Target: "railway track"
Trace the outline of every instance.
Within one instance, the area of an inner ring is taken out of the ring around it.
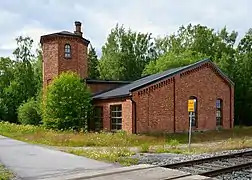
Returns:
[[[248,173],[251,174],[251,179],[252,177],[252,151],[247,151],[243,152],[217,156],[201,159],[188,161],[177,163],[164,165],[160,167],[180,170],[183,171],[188,172],[195,175],[201,175],[211,177],[217,177],[224,174],[231,173],[235,171],[244,171],[244,173]]]

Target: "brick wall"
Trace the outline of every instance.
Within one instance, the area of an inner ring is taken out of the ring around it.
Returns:
[[[48,85],[49,81],[53,79],[53,77],[57,76],[58,74],[58,45],[57,41],[51,40],[43,44],[42,48],[43,50],[43,86],[44,88]]]
[[[87,76],[88,71],[87,64],[87,46],[83,44],[78,40],[80,38],[76,37],[62,37],[58,39],[59,47],[58,51],[59,57],[59,72],[68,71],[73,71],[80,75],[81,78],[86,78]],[[71,48],[72,55],[69,59],[64,57],[64,48],[65,44],[70,44]]]
[[[87,82],[87,84],[90,89],[92,93],[96,93],[112,89],[116,88],[120,86],[125,85],[123,84],[107,83],[91,83]]]
[[[60,36],[58,37],[54,37],[46,39],[43,43],[43,48],[42,46],[43,54],[43,80],[44,88],[47,84],[48,80],[52,79],[56,76],[65,71],[70,71],[68,70],[75,72],[80,75],[81,78],[86,78],[88,74],[87,55],[87,46],[80,37],[74,37]],[[64,55],[64,48],[65,44],[70,44],[71,48],[71,58],[65,58]]]
[[[230,128],[230,122],[232,118],[230,115],[230,108],[232,108],[230,97],[231,92],[230,89],[230,85],[226,82],[220,76],[215,73],[211,67],[206,64],[202,66],[184,74],[183,76],[176,75],[175,80],[176,87],[175,88],[176,97],[175,102],[176,112],[175,110],[176,118],[176,131],[179,132],[188,131],[189,122],[187,106],[187,101],[190,96],[196,96],[198,103],[198,127],[193,129],[204,130],[216,129],[216,99],[220,97],[223,101],[223,128]]]
[[[136,120],[137,124],[136,131],[138,133],[155,132],[159,131],[168,132],[173,132],[174,126],[173,127],[174,113],[174,108],[173,93],[174,83],[172,78],[170,78],[159,82],[150,86],[145,87],[145,88],[138,91],[133,92],[133,99],[136,103]]]
[[[194,130],[208,130],[216,128],[216,99],[220,97],[223,101],[223,127],[228,128],[233,127],[233,99],[234,95],[232,87],[218,75],[214,71],[211,67],[206,64],[191,71],[185,72],[182,75],[178,74],[171,78],[163,80],[149,86],[133,92],[133,99],[136,104],[136,109],[137,133],[150,132],[183,132],[188,131],[189,121],[187,106],[187,102],[190,96],[196,96],[198,100],[198,128],[194,128]]]
[[[122,130],[124,130],[130,133],[132,133],[132,101],[129,99],[112,99],[110,100],[104,100],[96,101],[94,102],[94,106],[102,106],[103,108],[103,127],[105,131],[110,131],[111,129],[111,122],[110,117],[111,119],[110,112],[110,105],[122,104]]]

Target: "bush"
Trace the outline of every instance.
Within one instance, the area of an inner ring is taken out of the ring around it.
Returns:
[[[47,88],[45,94],[43,108],[42,112],[43,116],[43,122],[45,127],[53,129],[66,130],[74,129],[78,131],[87,129],[87,124],[88,114],[90,113],[91,105],[90,100],[91,102],[91,94],[85,83],[83,83],[78,75],[72,72],[65,72],[53,80],[51,84]]]
[[[150,145],[147,143],[143,143],[142,145],[141,143],[141,147],[140,151],[141,153],[145,153],[149,152],[150,148]]]
[[[18,111],[18,121],[22,124],[39,125],[41,121],[41,117],[38,112],[38,105],[37,101],[35,101],[32,97],[31,99],[24,103],[19,106]]]

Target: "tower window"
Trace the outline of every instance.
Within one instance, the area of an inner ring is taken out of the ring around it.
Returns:
[[[64,50],[65,58],[70,58],[71,56],[71,48],[70,44],[65,44]]]

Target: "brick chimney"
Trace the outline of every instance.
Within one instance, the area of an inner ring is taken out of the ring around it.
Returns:
[[[79,21],[75,21],[75,28],[76,28],[74,32],[74,34],[78,35],[82,37],[83,32],[82,34],[81,29],[81,22]]]

